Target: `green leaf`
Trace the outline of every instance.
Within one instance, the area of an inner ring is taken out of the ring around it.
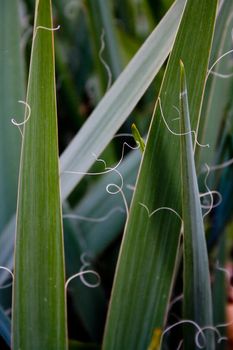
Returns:
[[[19,154],[21,140],[19,130],[10,122],[13,115],[22,120],[23,116],[23,108],[22,104],[18,103],[18,100],[23,100],[25,92],[24,85],[24,75],[23,64],[20,49],[20,29],[18,7],[18,1],[10,1],[4,0],[1,2],[0,21],[0,74],[1,78],[0,89],[0,121],[1,125],[0,130],[0,216],[0,232],[16,210],[17,187],[20,153]]]
[[[66,315],[64,265],[63,240],[61,218],[60,193],[59,184],[56,107],[53,38],[51,11],[51,2],[46,0],[36,0],[34,32],[27,95],[27,103],[31,110],[30,118],[28,114],[29,107],[26,108],[24,131],[21,159],[17,216],[17,223],[13,309],[13,345],[15,349],[52,349],[67,349],[66,330]]]
[[[160,94],[160,104],[164,113],[157,107],[151,124],[131,208],[125,231],[116,272],[105,332],[103,349],[146,349],[153,340],[153,335],[155,331],[163,329],[166,320],[168,304],[173,283],[180,233],[181,219],[181,174],[179,154],[180,150],[180,137],[171,133],[165,124],[163,117],[165,117],[168,126],[179,134],[179,128],[175,119],[178,113],[174,107],[179,106],[179,85],[180,81],[179,62],[181,58],[187,68],[187,79],[189,88],[191,124],[195,131],[199,118],[215,18],[217,1],[209,0],[200,1],[196,0],[188,0],[164,78]]]
[[[92,154],[94,152],[98,157],[110,141],[116,132],[124,122],[146,90],[158,72],[168,55],[174,40],[184,6],[185,0],[177,0],[157,27],[149,37],[135,56],[96,108],[78,134],[64,152],[61,156],[61,182],[62,196],[63,200],[68,197],[72,191],[82,178],[87,170],[91,167],[95,160]],[[66,171],[75,171],[79,174],[67,174]]]
[[[194,321],[200,328],[213,326],[212,309],[212,302],[208,261],[208,257],[206,244],[204,227],[196,173],[194,158],[194,150],[192,140],[189,112],[188,97],[184,66],[181,61],[181,80],[180,97],[181,131],[181,157],[182,179],[182,216],[183,220],[184,268],[184,310],[183,315],[184,319]],[[192,325],[184,328],[184,349],[197,349],[199,348],[195,342],[195,336],[197,329]],[[211,350],[215,350],[215,335],[213,331],[205,331],[206,340],[206,344],[205,348]]]

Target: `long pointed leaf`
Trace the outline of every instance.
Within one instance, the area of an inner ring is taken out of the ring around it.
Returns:
[[[207,250],[201,206],[194,159],[194,151],[192,141],[189,112],[187,89],[184,67],[181,62],[181,79],[180,100],[181,122],[181,150],[182,178],[182,209],[184,245],[184,319],[194,321],[199,327],[208,327],[213,325],[212,312],[212,302]],[[195,335],[197,330],[193,326],[185,327],[184,336],[184,349],[199,349],[195,342]],[[215,350],[215,334],[211,331],[205,333],[206,337],[206,349]]]
[[[181,173],[179,163],[180,141],[179,136],[172,134],[166,126],[158,107],[152,121],[130,213],[128,220],[118,263],[105,333],[103,348],[107,350],[116,349],[146,349],[153,340],[153,332],[163,328],[166,317],[167,308],[172,286],[180,233],[181,191]],[[179,105],[179,62],[181,58],[187,67],[187,79],[189,86],[191,123],[193,128],[197,127],[203,93],[215,18],[217,1],[209,0],[200,1],[196,0],[188,0],[169,62],[164,79],[160,94],[161,106],[168,125],[179,134],[179,128],[173,119],[177,117],[177,112],[175,108]]]
[[[52,349],[67,349],[66,328],[64,265],[59,183],[56,108],[55,86],[54,71],[54,59],[53,32],[47,28],[52,28],[51,7],[51,2],[47,0],[36,0],[34,33],[27,96],[27,102],[31,109],[31,114],[28,120],[28,106],[25,117],[27,121],[25,125],[21,159],[17,219],[14,291],[13,308],[13,343],[14,349]]]

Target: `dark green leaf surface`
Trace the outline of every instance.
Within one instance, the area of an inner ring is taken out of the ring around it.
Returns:
[[[36,0],[34,33],[27,96],[27,102],[31,109],[30,119],[25,123],[21,162],[17,218],[14,292],[13,305],[13,343],[14,349],[33,350],[45,349],[54,350],[67,348],[66,331],[66,318],[63,243],[61,217],[58,160],[56,108],[54,66],[53,31],[44,28],[53,28],[51,13],[51,2],[46,0]]]
[[[116,349],[146,349],[152,341],[153,333],[156,329],[163,329],[166,318],[166,312],[171,291],[179,241],[181,220],[175,213],[167,209],[162,209],[152,215],[154,211],[162,207],[172,208],[181,216],[181,177],[179,153],[180,149],[180,139],[177,135],[171,134],[165,124],[159,108],[157,109],[151,125],[129,218],[127,224],[120,253],[105,332],[103,348],[107,350]],[[168,65],[161,90],[160,96],[163,113],[170,128],[179,134],[179,127],[174,119],[178,117],[176,108],[179,104],[179,62],[181,58],[187,68],[187,79],[189,88],[190,104],[191,128],[196,129],[198,122],[214,26],[217,1],[209,0],[200,1],[196,0],[188,0],[187,4]]]
[[[183,63],[181,63],[181,78],[180,101],[181,123],[181,156],[182,181],[182,208],[184,256],[183,262],[184,266],[184,309],[183,316],[185,320],[192,320],[201,328],[213,325],[212,312],[212,298],[211,294],[208,258],[200,199],[194,160],[194,151],[190,123],[187,87]],[[195,342],[195,335],[197,331],[194,326],[184,327],[184,349],[197,349],[199,348]],[[215,333],[206,331],[206,349],[211,350],[215,350]]]

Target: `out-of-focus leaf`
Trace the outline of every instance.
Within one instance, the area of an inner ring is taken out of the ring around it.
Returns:
[[[216,156],[216,151],[218,148],[222,121],[228,106],[228,103],[231,98],[232,90],[232,85],[233,79],[231,75],[233,70],[227,67],[232,67],[232,56],[228,54],[217,63],[211,71],[224,75],[220,77],[211,73],[208,77],[204,99],[202,114],[200,121],[200,128],[199,138],[203,144],[209,144],[210,148],[199,148],[196,155],[200,169],[202,171],[202,166],[206,163],[211,166],[217,161]],[[232,15],[233,9],[233,1],[225,0],[222,4],[216,23],[216,27],[215,31],[209,68],[223,55],[227,52],[232,49],[232,29],[233,19]],[[228,78],[224,78],[225,75]]]
[[[10,320],[6,315],[1,307],[0,308],[0,335],[5,341],[10,348],[11,342],[11,325]]]
[[[13,1],[1,0],[0,23],[0,74],[1,78],[0,89],[0,121],[1,125],[0,130],[0,216],[0,233],[16,209],[17,187],[19,167],[20,149],[21,139],[19,131],[11,122],[12,117],[22,119],[24,107],[17,101],[25,99],[24,78],[23,66],[20,48],[20,29],[18,7],[18,1]]]

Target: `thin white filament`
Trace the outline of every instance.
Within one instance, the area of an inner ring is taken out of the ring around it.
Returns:
[[[39,29],[45,30],[53,32],[58,30],[60,29],[60,25],[56,26],[58,27],[51,28],[43,26],[37,26],[35,32],[33,40],[35,40],[37,33]]]
[[[179,300],[180,302],[183,298],[183,294],[182,294],[178,296],[171,301],[169,305],[169,309],[170,311],[174,304],[176,304]]]
[[[103,222],[107,220],[108,220],[108,218],[112,216],[112,214],[116,212],[120,212],[124,213],[125,211],[122,209],[123,208],[118,206],[118,207],[113,208],[104,216],[96,218],[73,214],[65,214],[63,215],[63,219],[75,219],[89,222],[98,223]]]
[[[91,284],[85,281],[84,283],[87,287],[91,288],[95,288],[99,286],[100,284],[100,277],[98,273],[92,270],[84,270],[86,271],[81,271],[75,274],[69,278],[68,279],[65,284],[65,289],[67,290],[68,285],[71,281],[77,277],[80,277],[80,280],[82,276],[88,274],[92,274],[96,276],[98,280],[99,281],[95,284]]]
[[[217,333],[219,339],[221,336],[221,335],[217,328],[213,326],[206,326],[202,328],[198,331],[197,332],[195,336],[195,342],[198,346],[198,347],[202,348],[204,346],[200,346],[199,338],[200,334],[203,334],[205,330],[210,330],[215,332],[216,333]]]
[[[229,283],[231,279],[231,277],[230,272],[225,268],[224,268],[219,265],[219,261],[217,261],[216,264],[215,269],[216,267],[216,270],[223,272],[224,272],[228,280]]]
[[[99,58],[104,67],[106,71],[108,76],[107,91],[108,91],[111,86],[112,82],[112,75],[111,70],[109,66],[103,57],[103,52],[105,48],[105,42],[104,37],[105,39],[105,32],[103,28],[101,35],[101,46],[99,52]]]
[[[108,187],[107,185],[106,189],[109,194],[115,194],[120,193],[122,197],[125,208],[126,214],[127,219],[129,215],[129,211],[128,204],[126,198],[122,189],[123,185],[122,187],[120,187],[116,184],[108,184]],[[117,190],[115,191],[111,191],[109,188],[111,187],[115,187]]]
[[[96,272],[94,272],[98,275],[97,282],[93,284],[88,282],[87,281],[84,276],[85,275],[80,275],[80,279],[84,285],[90,288],[95,288],[99,286],[101,281],[99,274]],[[91,262],[87,261],[86,258],[87,257],[88,259],[88,255],[85,251],[81,256],[80,259],[83,265],[81,266],[80,271],[80,272],[84,272],[87,267],[91,266]]]
[[[180,350],[181,349],[183,344],[183,340],[182,339],[179,343],[177,350]]]
[[[212,166],[210,167],[210,171],[220,170],[225,168],[233,164],[233,158],[231,158],[231,159],[218,165]]]
[[[2,266],[0,266],[0,269],[8,272],[12,278],[12,282],[6,285],[2,286],[0,286],[0,289],[4,289],[12,286],[13,281],[14,279],[14,275],[10,269],[6,267]]]
[[[27,102],[20,100],[18,102],[25,105],[25,106],[27,110],[27,115],[24,121],[22,122],[17,122],[13,117],[11,120],[12,124],[13,124],[18,127],[23,125],[28,122],[29,118],[30,120],[31,113],[31,109],[30,105]],[[19,130],[21,131],[20,127]]]
[[[207,171],[204,182],[206,188],[210,196],[210,205],[208,210],[204,213],[203,218],[203,219],[210,213],[213,208],[214,202],[213,195],[207,184],[207,180],[210,172],[210,169],[208,165],[206,163],[205,165],[207,169]]]
[[[212,72],[213,69],[217,64],[218,63],[226,56],[232,53],[233,53],[233,49],[230,50],[221,55],[212,65],[209,69],[207,74],[206,79],[207,80],[210,74],[213,74],[213,70]]]
[[[159,96],[158,100],[161,113],[162,118],[164,123],[166,127],[170,133],[176,136],[183,136],[194,133],[195,142],[198,146],[203,147],[209,147],[209,144],[205,144],[205,145],[200,144],[197,139],[197,135],[196,131],[192,130],[183,133],[179,133],[172,131],[166,121],[163,111],[160,97]],[[182,96],[188,92],[186,91],[184,91],[180,94],[182,98]]]
[[[223,199],[222,200],[222,196],[220,192],[215,190],[212,191],[204,193],[200,193],[199,197],[201,198],[207,196],[211,195],[210,194],[210,192],[213,196],[214,194],[218,196],[218,201],[212,205],[212,208],[211,205],[200,204],[202,205],[200,206],[204,209],[216,208],[217,207],[221,204]]]
[[[198,332],[199,331],[203,338],[205,345],[206,343],[206,335],[205,337],[204,333],[198,324],[191,320],[182,320],[166,328],[162,334],[160,340],[160,345],[159,349],[161,348],[162,342],[163,339],[165,334],[175,327],[182,324],[190,324],[197,328]],[[205,346],[200,345],[199,340],[195,338],[195,342],[196,344],[200,349],[204,347]]]
[[[181,217],[178,212],[173,209],[174,208],[166,207],[161,207],[156,209],[150,213],[150,212],[147,206],[144,204],[140,202],[139,201],[139,205],[141,205],[147,212],[149,218],[150,218],[156,213],[162,210],[167,210],[175,214],[180,220],[183,225],[183,221]]]
[[[138,143],[136,147],[131,146],[126,142],[123,143],[123,144],[121,157],[117,164],[113,167],[110,167],[105,170],[106,171],[100,172],[92,172],[94,173],[89,172],[75,171],[68,170],[63,172],[63,173],[74,174],[80,175],[95,176],[109,173],[113,171],[118,168],[122,161],[124,157],[125,146],[126,146],[132,150],[136,150],[140,148],[139,147]],[[95,156],[96,158],[96,155]]]
[[[116,134],[113,138],[128,137],[134,138],[134,136],[130,133],[120,133]]]

